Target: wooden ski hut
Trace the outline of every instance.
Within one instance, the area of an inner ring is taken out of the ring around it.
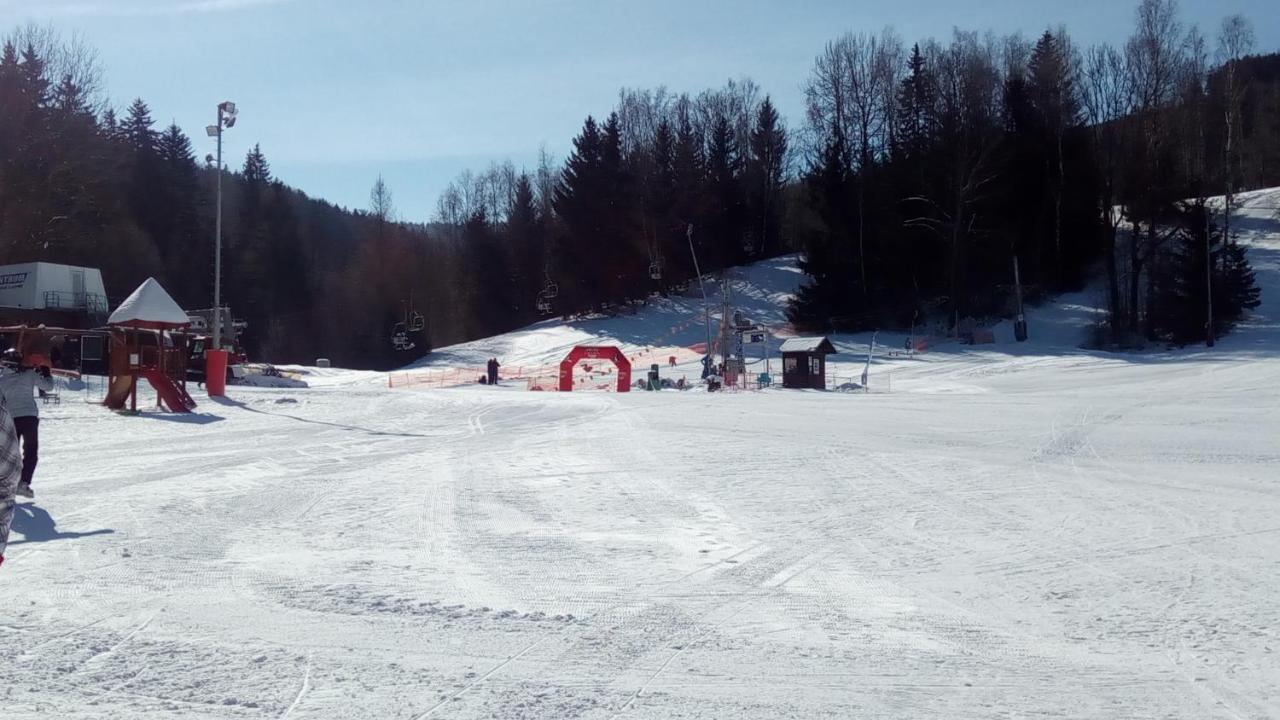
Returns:
[[[785,340],[780,349],[783,359],[783,387],[791,389],[826,389],[825,376],[825,356],[836,352],[834,347],[826,337],[798,337]]]

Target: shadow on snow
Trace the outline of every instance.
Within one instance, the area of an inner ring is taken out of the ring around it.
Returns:
[[[56,521],[46,510],[33,503],[16,504],[12,525],[12,529],[23,536],[23,539],[11,541],[9,546],[15,546],[27,543],[33,543],[72,539],[114,533],[114,529],[102,529],[84,532],[63,532],[58,530]]]

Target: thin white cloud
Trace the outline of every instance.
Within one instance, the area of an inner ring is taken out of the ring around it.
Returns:
[[[0,9],[20,10],[38,16],[138,17],[151,16],[167,16],[200,13],[226,12],[290,2],[294,0],[101,0],[95,1],[75,0],[38,0],[34,3],[24,0],[0,0]]]

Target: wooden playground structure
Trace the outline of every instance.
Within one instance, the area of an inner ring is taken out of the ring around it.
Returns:
[[[53,375],[77,381],[85,374],[105,374],[106,392],[102,404],[111,409],[137,411],[137,387],[139,379],[145,379],[156,390],[158,403],[172,412],[189,412],[197,406],[186,389],[186,368],[190,336],[181,332],[129,327],[113,327],[92,330],[48,327],[9,326],[0,328],[0,337],[22,353],[25,365],[50,368]],[[101,349],[85,354],[90,345]]]
[[[109,370],[106,395],[102,403],[110,409],[121,410],[137,411],[137,392],[139,379],[146,379],[157,393],[157,403],[176,413],[187,413],[195,409],[196,403],[186,389],[186,361],[188,350],[188,337],[181,333],[133,328],[113,328],[110,335]]]
[[[130,411],[137,412],[137,387],[139,378],[145,378],[157,393],[157,403],[176,413],[191,412],[197,405],[186,389],[186,369],[190,337],[186,331],[191,325],[190,318],[154,278],[148,278],[108,318],[110,337],[108,382],[104,405],[117,410],[124,409],[127,400]]]
[[[50,367],[53,374],[70,379],[80,379],[82,374],[106,376],[103,405],[112,409],[138,411],[137,395],[139,379],[145,379],[157,392],[157,405],[176,413],[190,413],[197,405],[186,389],[187,366],[193,336],[189,334],[190,319],[154,279],[147,279],[110,317],[105,328],[77,329],[24,325],[0,328],[0,338],[22,353],[24,365]]]

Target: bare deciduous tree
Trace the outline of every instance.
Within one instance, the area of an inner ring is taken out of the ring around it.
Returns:
[[[1121,166],[1124,143],[1124,119],[1130,114],[1133,104],[1133,93],[1123,56],[1113,47],[1105,44],[1091,47],[1084,57],[1081,100],[1086,121],[1091,130],[1095,152],[1098,159],[1100,187],[1099,212],[1104,235],[1102,242],[1107,275],[1110,321],[1113,341],[1117,339],[1127,313],[1122,304],[1116,254],[1116,243],[1122,215],[1117,206],[1120,196]]]
[[[891,29],[886,28],[879,36],[867,33],[847,33],[828,44],[815,60],[805,91],[810,140],[817,147],[825,146],[823,139],[831,129],[838,127],[849,144],[849,156],[860,178],[857,187],[858,216],[857,237],[861,287],[864,294],[868,292],[865,227],[867,174],[890,151],[897,86],[902,71],[904,52],[902,41]]]
[[[385,183],[383,176],[379,174],[370,192],[370,214],[381,223],[394,222],[393,194]]]
[[[1217,59],[1222,66],[1224,105],[1224,115],[1223,174],[1225,183],[1223,221],[1223,236],[1230,242],[1230,220],[1235,183],[1235,164],[1238,160],[1235,139],[1240,119],[1240,111],[1245,84],[1240,71],[1241,60],[1253,50],[1255,39],[1252,24],[1242,15],[1232,15],[1223,20],[1218,38]]]
[[[1153,255],[1159,242],[1156,218],[1164,199],[1161,186],[1165,180],[1159,165],[1169,142],[1168,113],[1162,112],[1173,105],[1177,98],[1178,82],[1185,65],[1187,36],[1179,19],[1176,0],[1142,0],[1135,13],[1135,29],[1125,45],[1126,67],[1134,95],[1134,110],[1141,125],[1142,142],[1136,144],[1135,166],[1142,170],[1141,188],[1132,188],[1137,204],[1127,209],[1133,224],[1129,245],[1129,329],[1136,334],[1140,329],[1140,298],[1144,264]],[[1145,234],[1140,226],[1145,222]],[[1148,296],[1152,287],[1148,284]]]

